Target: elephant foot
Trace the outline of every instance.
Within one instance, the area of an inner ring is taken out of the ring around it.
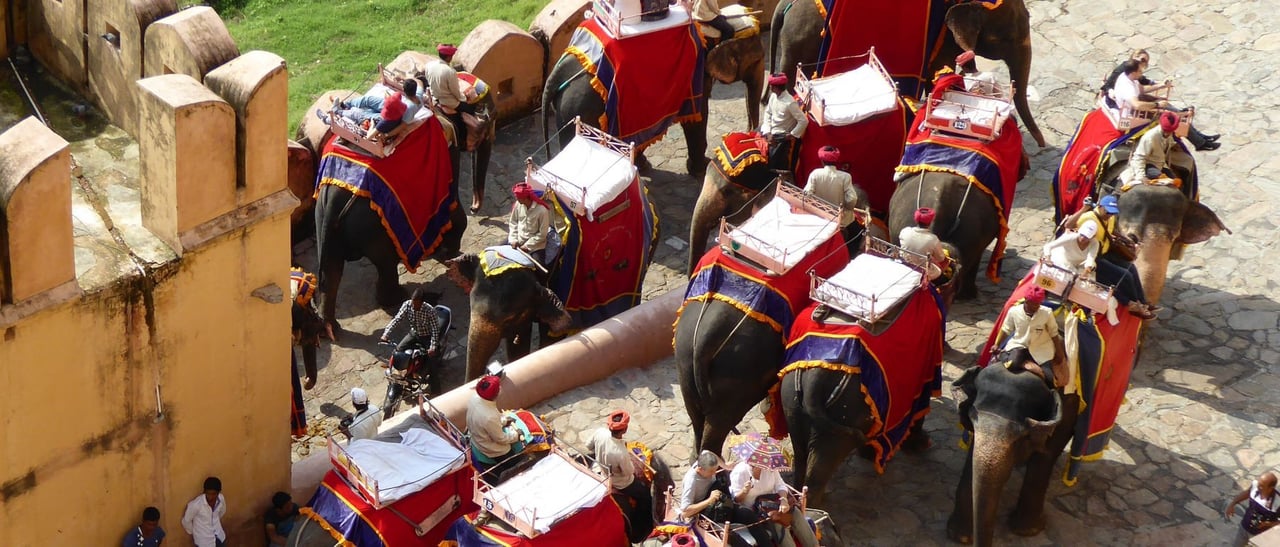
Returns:
[[[706,167],[707,161],[703,158],[692,158],[692,157],[686,160],[686,170],[690,176],[697,180],[702,180],[705,176]]]
[[[469,209],[471,215],[476,215],[482,206],[483,198],[483,194],[475,194]]]
[[[956,300],[966,301],[976,299],[978,295],[978,292],[976,286],[968,287],[962,287],[956,291],[955,296]]]
[[[647,175],[653,170],[653,167],[643,152],[636,155],[635,165],[639,173]]]
[[[921,430],[921,431],[911,433],[902,443],[902,448],[907,451],[917,453],[922,452],[932,447],[932,441],[928,434]]]
[[[315,387],[316,382],[316,378],[312,377],[304,377],[303,389],[308,391]]]
[[[1028,517],[1021,515],[1016,511],[1010,516],[1009,523],[1010,529],[1014,534],[1025,537],[1029,537],[1038,535],[1043,532],[1046,526],[1045,519],[1043,513],[1035,517]]]
[[[969,526],[958,522],[954,514],[949,518],[946,530],[947,536],[951,541],[967,545],[973,543],[972,530],[968,530]]]

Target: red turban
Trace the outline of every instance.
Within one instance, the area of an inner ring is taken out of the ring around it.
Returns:
[[[403,95],[399,92],[395,92],[384,100],[380,115],[383,121],[400,120],[405,113],[407,108],[402,99]]]
[[[1177,129],[1179,125],[1179,119],[1177,115],[1171,112],[1165,111],[1167,112],[1162,113],[1159,119],[1159,123],[1161,128],[1164,132],[1171,133]]]
[[[1046,293],[1044,289],[1036,285],[1029,290],[1024,299],[1025,301],[1037,304],[1042,304],[1046,297]]]
[[[621,431],[625,431],[628,429],[630,416],[626,411],[618,410],[609,415],[608,420],[608,430],[616,432]]]
[[[839,149],[833,146],[824,146],[818,153],[818,159],[822,162],[828,164],[833,164],[839,162],[840,158],[840,153]]]
[[[519,182],[512,187],[513,195],[518,199],[528,199],[547,207],[549,207],[547,203],[539,196],[537,194],[530,185],[525,182]]]
[[[975,60],[976,54],[972,51],[966,51],[957,56],[956,61],[957,65],[964,65]]]
[[[670,544],[675,547],[692,547],[698,544],[692,535],[687,533],[674,534],[670,539]]]
[[[494,401],[500,392],[500,385],[501,381],[500,377],[492,375],[486,375],[479,380],[476,385],[476,393],[485,400]]]
[[[930,225],[936,217],[934,209],[923,207],[916,210],[914,214],[914,219],[917,225]]]
[[[788,79],[785,73],[775,73],[768,76],[767,80],[767,84],[771,86],[784,86],[788,84]]]
[[[438,54],[443,57],[453,56],[457,51],[457,47],[450,44],[439,44],[436,49]]]

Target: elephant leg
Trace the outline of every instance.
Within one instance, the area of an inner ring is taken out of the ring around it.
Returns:
[[[467,351],[467,362],[465,380],[469,382],[481,376],[489,360],[493,355],[503,337],[502,327],[490,319],[472,312],[469,321]]]
[[[982,249],[978,249],[977,251],[968,253],[964,258],[962,262],[962,270],[955,296],[956,299],[963,300],[970,300],[976,298],[978,294],[976,286],[976,279],[980,270],[985,271],[981,266]]]
[[[973,490],[972,477],[973,457],[971,449],[967,455],[963,469],[957,485],[953,510],[947,522],[947,535],[950,540],[964,544],[969,544],[973,542]]]
[[[701,405],[702,401],[697,393],[693,368],[696,364],[690,363],[686,366],[679,366],[679,382],[682,387],[681,393],[685,408],[690,418],[692,428],[694,435],[694,441],[693,446],[698,450],[702,445],[704,429],[706,422],[706,415]]]
[[[399,283],[397,261],[393,259],[385,259],[381,260],[374,260],[375,267],[377,272],[376,291],[376,298],[379,305],[385,307],[397,307],[407,299],[407,293]]]
[[[449,260],[456,257],[460,254],[462,240],[469,222],[467,215],[466,215],[459,206],[450,213],[450,227],[443,235],[439,246],[433,256],[438,260],[442,261]]]
[[[929,435],[924,429],[924,420],[922,419],[912,425],[908,433],[907,438],[903,441],[902,448],[908,451],[915,452],[921,452],[928,449],[933,445]]]
[[[1067,396],[1062,398],[1063,410],[1063,419],[1046,442],[1044,451],[1037,451],[1032,453],[1027,463],[1023,482],[1015,508],[1011,514],[1009,522],[1011,530],[1016,534],[1023,536],[1035,536],[1045,529],[1044,505],[1048,487],[1057,461],[1074,434],[1074,427],[1079,408],[1079,398],[1075,396]]]
[[[515,335],[506,339],[505,347],[508,363],[513,362],[529,354],[531,349],[532,323],[530,322],[519,329]]]
[[[701,121],[682,124],[682,130],[684,134],[688,150],[686,164],[687,173],[692,177],[699,179],[704,177],[707,164],[706,152],[707,144],[706,134],[707,126],[706,114]],[[711,78],[707,78],[706,92],[709,97]],[[707,112],[707,105],[704,98],[703,103],[703,112]]]
[[[650,174],[653,168],[644,151],[641,151],[636,154],[635,161],[635,166],[640,174]]]
[[[329,338],[336,341],[336,334],[341,328],[336,319],[336,309],[337,295],[343,275],[345,263],[340,256],[336,258],[327,257],[320,266],[318,275],[319,293],[320,299],[319,306],[322,318],[325,324],[326,333]]]
[[[836,432],[821,431],[815,428],[804,442],[808,443],[807,474],[803,485],[809,488],[809,505],[822,507],[828,484],[853,450],[865,444],[865,437],[856,437]]]
[[[472,200],[470,210],[471,214],[476,214],[483,205],[485,188],[485,183],[493,145],[492,138],[486,138],[481,141],[472,155]]]

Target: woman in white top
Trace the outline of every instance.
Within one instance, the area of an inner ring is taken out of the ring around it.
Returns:
[[[1114,107],[1122,111],[1151,110],[1168,107],[1167,101],[1160,100],[1152,101],[1145,101],[1140,98],[1144,92],[1144,87],[1140,82],[1143,77],[1143,67],[1137,60],[1129,59],[1120,65],[1121,74],[1117,77],[1113,87],[1109,90],[1108,95],[1112,102]]]

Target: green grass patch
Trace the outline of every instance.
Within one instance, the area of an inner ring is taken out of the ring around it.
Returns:
[[[371,85],[377,63],[388,63],[405,50],[417,50],[433,54],[436,43],[460,43],[473,28],[486,19],[506,20],[525,30],[548,0],[285,0],[215,0],[212,5],[221,15],[241,51],[264,50],[278,54],[287,61],[289,73],[289,115],[291,131],[300,121],[305,110],[322,93],[331,89],[363,89]],[[180,4],[197,4],[192,0],[182,0]]]

